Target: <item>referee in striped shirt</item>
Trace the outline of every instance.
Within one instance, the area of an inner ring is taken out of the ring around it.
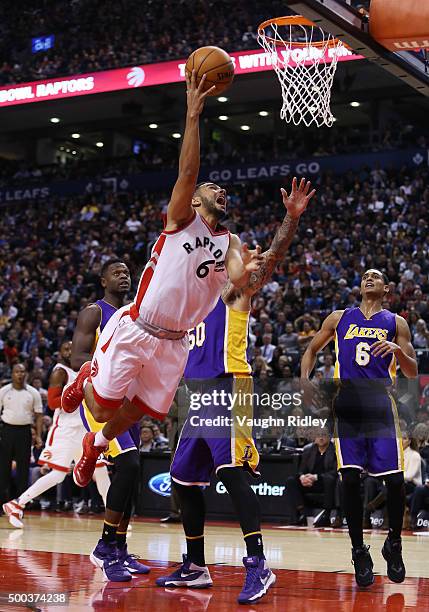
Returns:
[[[20,495],[28,486],[31,446],[31,426],[35,420],[36,430],[36,447],[42,447],[41,435],[43,414],[43,409],[41,397],[37,389],[25,383],[27,373],[24,364],[14,364],[12,371],[12,383],[4,386],[0,390],[0,413],[1,417],[0,442],[0,505],[11,498],[10,486],[12,466],[12,460],[16,461],[16,484],[17,490],[15,496]]]

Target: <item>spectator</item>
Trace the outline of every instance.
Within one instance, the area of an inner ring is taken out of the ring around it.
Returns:
[[[160,428],[158,424],[154,423],[152,427],[153,437],[153,439],[155,444],[155,448],[158,450],[164,450],[168,449],[169,445],[169,443],[168,438],[163,435],[162,434]]]
[[[287,478],[287,489],[296,524],[305,524],[305,504],[309,494],[319,493],[323,498],[323,504],[324,511],[319,521],[319,526],[330,526],[330,512],[335,506],[335,492],[337,477],[337,464],[334,446],[330,440],[329,432],[322,430],[317,433],[314,443],[305,447],[301,461],[299,475]]]
[[[2,425],[0,448],[0,504],[14,497],[9,491],[10,485],[12,460],[16,462],[16,496],[20,495],[28,486],[29,471],[31,454],[31,426],[35,418],[36,428],[35,446],[40,449],[42,445],[41,435],[43,412],[42,401],[40,395],[36,389],[25,382],[27,373],[24,364],[14,364],[12,371],[12,383],[4,386],[0,389],[0,406]]]
[[[404,452],[404,477],[407,495],[413,492],[415,487],[422,484],[421,457],[416,449],[417,447],[416,442],[411,438],[409,434],[405,432],[403,435],[402,440]]]
[[[429,464],[426,462],[426,472],[424,476],[424,484],[416,487],[412,496],[410,506],[410,529],[415,530],[417,527],[417,518],[420,511],[425,509],[429,511]]]
[[[261,351],[261,355],[268,365],[270,364],[273,358],[275,349],[276,348],[274,344],[272,344],[272,334],[268,333],[263,335],[262,342]]]
[[[300,349],[303,353],[314,336],[316,334],[316,330],[312,327],[310,321],[303,321],[303,329],[299,332],[298,336],[298,340],[300,347]]]
[[[68,304],[70,297],[70,293],[65,287],[64,282],[59,282],[58,287],[58,288],[53,294],[50,300],[50,303]]]
[[[333,358],[331,354],[325,354],[323,366],[317,368],[317,372],[321,372],[322,374],[323,379],[328,379],[332,380],[334,376],[334,367],[333,362],[334,362]]]
[[[155,450],[156,446],[152,427],[146,426],[141,427],[140,437],[141,441],[140,445],[140,449],[139,449],[141,453],[151,452],[151,451]]]

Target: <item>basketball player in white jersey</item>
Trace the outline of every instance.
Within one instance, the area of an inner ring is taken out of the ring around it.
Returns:
[[[71,369],[71,341],[64,341],[60,348],[60,359],[53,369],[50,378],[48,392],[48,405],[51,410],[55,410],[53,423],[48,433],[46,445],[39,458],[38,463],[51,469],[51,471],[40,478],[16,499],[3,504],[3,509],[11,524],[17,528],[23,528],[22,518],[25,506],[29,501],[36,498],[52,487],[62,482],[70,471],[72,462],[77,462],[81,455],[82,443],[86,430],[82,423],[79,411],[69,414],[63,411],[60,406],[61,395],[64,385],[74,380],[78,374]],[[99,492],[105,503],[110,481],[105,463],[99,463],[95,471],[94,478]]]
[[[96,421],[107,422],[99,433],[89,432],[84,440],[82,457],[74,469],[74,479],[78,485],[85,486],[91,478],[98,454],[103,451],[111,439],[119,435],[140,419],[143,413],[162,419],[167,414],[186,364],[189,347],[187,331],[203,320],[215,306],[227,280],[239,289],[249,282],[250,274],[258,270],[262,262],[260,249],[250,252],[246,246],[242,247],[239,238],[220,225],[219,220],[225,215],[227,200],[225,190],[212,183],[205,183],[196,188],[200,162],[199,119],[206,97],[213,88],[203,93],[204,77],[197,87],[195,72],[187,83],[187,110],[185,131],[179,162],[179,174],[168,206],[166,226],[153,248],[151,257],[142,274],[134,303],[119,310],[109,321],[102,333],[92,360],[83,365],[75,381],[64,390],[62,397],[62,408],[69,412],[74,412],[83,398]]]

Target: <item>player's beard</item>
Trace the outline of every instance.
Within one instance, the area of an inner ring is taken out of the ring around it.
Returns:
[[[223,220],[227,215],[227,211],[225,210],[221,210],[216,207],[216,203],[214,200],[210,200],[207,198],[202,198],[202,202],[205,209],[210,215],[212,215],[219,221]]]

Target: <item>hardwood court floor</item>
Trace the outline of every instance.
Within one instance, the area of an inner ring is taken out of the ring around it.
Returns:
[[[213,579],[214,587],[207,590],[177,590],[156,588],[153,580],[168,571],[181,557],[184,541],[180,525],[160,525],[158,521],[139,519],[135,521],[128,541],[131,552],[137,553],[154,568],[148,576],[134,577],[131,583],[116,584],[103,582],[101,571],[92,567],[87,556],[98,540],[102,523],[101,518],[29,513],[25,518],[25,530],[13,530],[5,517],[0,518],[0,592],[66,591],[70,597],[67,609],[73,612],[92,610],[162,612],[192,612],[253,610],[283,612],[324,611],[337,612],[429,610],[429,534],[404,535],[404,556],[407,568],[407,579],[402,585],[394,585],[385,577],[385,564],[379,552],[386,534],[382,532],[369,533],[365,539],[370,545],[377,575],[375,584],[368,590],[359,590],[355,585],[350,562],[350,547],[347,534],[342,531],[295,529],[267,526],[264,531],[266,555],[271,567],[276,569],[277,581],[275,586],[261,603],[250,606],[238,606],[236,598],[242,587],[244,572],[241,564],[244,548],[239,529],[232,523],[209,523],[206,530],[207,559]],[[65,608],[41,605],[34,607],[5,605],[0,601],[0,612],[11,612],[28,609],[58,612]]]

